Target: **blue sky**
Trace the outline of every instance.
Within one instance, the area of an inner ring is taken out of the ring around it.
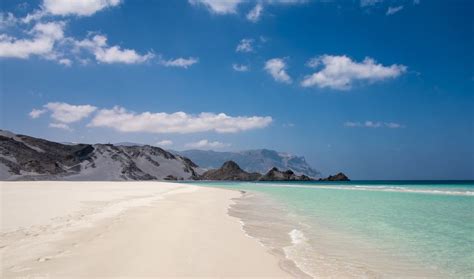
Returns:
[[[0,31],[1,94],[1,128],[56,141],[85,142],[140,142],[178,150],[194,148],[224,150],[267,148],[305,156],[308,162],[325,174],[343,171],[355,179],[474,179],[473,17],[474,5],[473,1],[297,1],[184,1],[94,0],[71,3],[65,0],[19,1],[2,1]]]

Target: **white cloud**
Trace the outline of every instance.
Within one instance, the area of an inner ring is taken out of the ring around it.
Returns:
[[[253,51],[253,47],[252,45],[254,41],[255,40],[251,39],[243,38],[239,43],[236,48],[236,52],[251,52]]]
[[[185,147],[190,148],[200,149],[204,149],[221,148],[230,146],[230,144],[223,143],[218,141],[210,141],[206,139],[204,139],[199,141],[186,144]]]
[[[213,13],[218,14],[229,14],[236,13],[238,5],[244,1],[240,0],[189,0],[189,3],[195,6],[199,6],[200,5],[204,6],[210,11]]]
[[[18,23],[18,19],[11,13],[10,12],[6,13],[4,12],[0,12],[0,29],[3,29],[12,26],[16,25]]]
[[[405,128],[403,127],[405,126],[398,123],[390,122],[386,123],[388,122],[384,123],[385,126],[389,128]]]
[[[72,61],[70,59],[64,58],[63,59],[59,59],[58,62],[60,64],[68,67],[72,65]]]
[[[95,106],[87,105],[72,105],[65,103],[55,102],[51,102],[43,106],[47,109],[47,110],[51,112],[51,118],[59,122],[64,123],[71,123],[79,121],[87,117],[91,114],[97,109]]]
[[[116,63],[133,64],[137,64],[145,62],[153,58],[154,54],[149,52],[145,54],[138,54],[135,50],[129,49],[123,49],[118,46],[113,46],[109,47],[107,43],[107,37],[102,35],[94,35],[91,39],[87,39],[80,41],[75,41],[75,45],[80,48],[84,48],[92,52],[95,57],[97,61],[109,64]]]
[[[372,6],[383,1],[384,0],[360,0],[360,5],[361,7]]]
[[[61,123],[51,123],[50,122],[49,127],[54,128],[61,129],[69,131],[72,131],[72,127],[71,129],[67,124]]]
[[[116,6],[120,4],[121,0],[56,0],[44,0],[42,5],[42,9],[46,12],[53,15],[58,15],[65,16],[70,15],[85,16],[89,16],[97,12],[106,8]]]
[[[253,3],[252,1],[238,0],[188,0],[189,3],[194,6],[204,6],[212,13],[223,15],[226,14],[233,14],[237,13],[237,7],[242,3]],[[305,0],[260,0],[257,4],[252,10],[248,15],[247,13],[247,18],[252,21],[253,18],[258,18],[263,8],[263,4],[275,5],[280,4],[288,4],[286,5],[305,3],[309,1]],[[253,15],[249,15],[254,11],[255,11]]]
[[[400,128],[404,128],[404,125],[398,124],[400,123],[390,122],[370,121],[366,121],[364,122],[345,122],[344,125],[345,127],[356,128],[382,128],[382,127],[394,129]]]
[[[310,59],[306,62],[306,66],[311,68],[315,68],[319,66],[321,64],[321,60],[320,57],[314,57]]]
[[[255,116],[248,117],[244,116],[233,117],[222,113],[217,114],[211,113],[201,113],[197,115],[193,115],[183,112],[169,113],[161,112],[157,113],[149,112],[138,113],[127,111],[125,108],[117,106],[111,109],[100,109],[88,125],[90,127],[107,127],[122,132],[136,132],[159,133],[179,133],[181,134],[214,131],[220,133],[232,133],[267,127],[272,122],[272,118],[268,116],[265,117]]]
[[[263,10],[263,6],[261,3],[257,3],[253,9],[249,11],[249,12],[246,16],[247,19],[252,22],[258,22],[261,16]]]
[[[249,70],[249,66],[240,64],[241,65],[237,64],[233,64],[232,67],[235,71],[242,72],[250,71]]]
[[[384,66],[381,64],[376,64],[376,61],[368,57],[361,62],[357,62],[344,55],[340,56],[324,55],[318,58],[322,65],[322,69],[312,74],[305,77],[301,83],[301,86],[308,87],[317,86],[321,88],[329,87],[329,88],[341,90],[346,90],[351,88],[353,82],[358,81],[365,81],[374,82],[397,77],[406,71],[406,66],[396,64],[389,66]]]
[[[33,109],[29,114],[30,117],[34,119],[38,118],[43,114],[47,112],[47,110],[43,109]]]
[[[198,58],[190,57],[188,58],[181,58],[166,60],[160,59],[159,63],[167,67],[179,67],[187,69],[189,67],[197,63],[198,63],[199,59]]]
[[[273,77],[276,81],[286,83],[291,83],[292,81],[291,77],[287,74],[286,69],[287,67],[285,62],[284,59],[278,58],[274,58],[267,61],[266,61],[264,69]]]
[[[64,35],[64,31],[63,31],[65,24],[62,22],[50,22],[46,23],[37,23],[28,33],[33,37],[28,39],[20,39],[11,37],[4,34],[0,34],[0,57],[5,57],[26,59],[32,55],[36,55],[48,59],[53,59],[57,56],[54,51],[54,47],[57,42],[63,39]]]
[[[155,146],[156,145],[159,146],[168,146],[173,145],[173,141],[169,140],[163,140],[156,142]]]
[[[388,9],[386,13],[386,15],[392,15],[402,10],[403,8],[402,4],[401,6],[391,7],[393,6],[388,7]]]

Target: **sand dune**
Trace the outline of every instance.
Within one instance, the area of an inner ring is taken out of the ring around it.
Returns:
[[[237,219],[227,215],[227,208],[232,203],[231,199],[240,195],[234,191],[206,188],[174,183],[151,182],[1,182],[1,241],[0,245],[2,278],[29,277],[209,277],[290,277],[279,268],[277,258],[270,254],[255,240],[244,234]]]

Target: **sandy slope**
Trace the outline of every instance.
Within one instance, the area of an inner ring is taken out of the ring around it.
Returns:
[[[257,241],[246,236],[241,229],[238,220],[227,215],[227,208],[238,192],[171,183],[149,182],[0,182],[2,225],[0,249],[2,277],[32,276],[41,277],[182,277],[289,277],[278,266],[278,260],[267,252]]]

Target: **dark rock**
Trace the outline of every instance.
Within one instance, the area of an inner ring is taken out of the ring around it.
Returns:
[[[217,180],[240,181],[300,181],[302,180],[307,181],[312,179],[305,175],[297,176],[292,170],[282,171],[278,170],[278,168],[274,167],[268,171],[264,176],[258,173],[249,173],[242,170],[238,164],[233,161],[228,161],[223,164],[221,168],[205,172],[199,179],[206,180]]]
[[[278,170],[279,169],[275,167],[271,169],[264,175],[258,180],[263,181],[308,181],[312,180],[312,179],[305,175],[301,175],[301,176],[297,175],[291,170],[282,171]]]
[[[164,180],[174,181],[178,180],[178,178],[172,175],[169,175],[165,177]]]
[[[321,181],[350,181],[350,179],[343,173],[341,172],[333,176],[331,175],[326,178],[320,179],[318,180]]]
[[[200,179],[205,180],[218,180],[239,181],[253,181],[258,180],[262,175],[258,173],[248,173],[244,171],[233,161],[228,161],[223,164],[221,168],[207,171],[203,173],[200,177]]]

